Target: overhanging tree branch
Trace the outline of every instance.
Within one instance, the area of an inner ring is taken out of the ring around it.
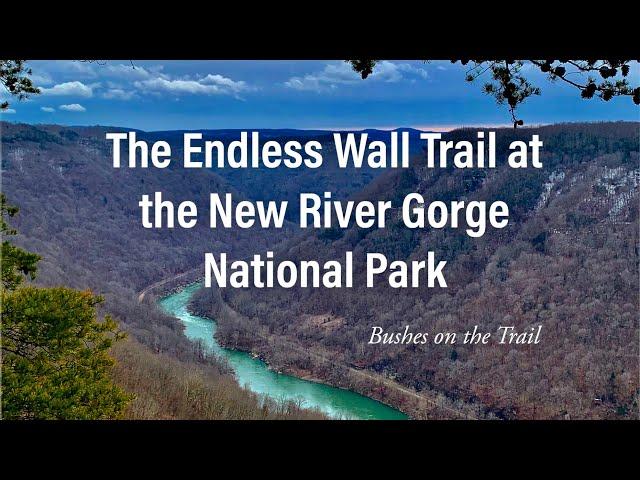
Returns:
[[[473,64],[466,72],[465,78],[469,83],[487,75],[491,75],[491,79],[483,85],[483,91],[494,97],[499,105],[507,103],[513,122],[514,128],[524,124],[523,120],[516,118],[516,108],[531,96],[540,95],[540,88],[532,84],[523,71],[527,64],[548,75],[550,81],[559,80],[579,90],[582,98],[590,99],[596,96],[607,102],[615,97],[630,96],[636,105],[640,105],[640,87],[631,86],[627,78],[631,70],[632,60],[611,59],[605,60],[492,60],[480,59],[476,60],[463,59],[451,61],[464,65]],[[354,70],[365,79],[374,71],[377,60],[348,60]],[[569,75],[587,76],[584,80],[569,78]],[[569,72],[567,66],[574,67]]]

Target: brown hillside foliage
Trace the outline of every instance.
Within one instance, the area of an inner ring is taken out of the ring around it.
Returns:
[[[164,354],[155,354],[134,340],[129,340],[117,345],[113,352],[117,362],[114,373],[114,380],[127,391],[135,396],[124,415],[130,419],[255,420],[300,419],[309,420],[326,418],[321,413],[303,409],[300,405],[290,402],[278,402],[268,399],[262,400],[252,393],[240,387],[234,379],[215,368],[183,362]]]
[[[498,130],[498,168],[491,170],[428,169],[420,157],[409,170],[388,172],[377,179],[359,197],[393,199],[396,207],[407,192],[420,192],[427,200],[503,200],[510,206],[510,222],[505,230],[490,229],[482,238],[469,238],[462,229],[405,229],[400,220],[388,222],[387,228],[365,230],[354,227],[345,232],[308,231],[276,252],[277,259],[340,259],[346,250],[354,250],[355,277],[353,289],[223,289],[222,300],[240,315],[220,315],[219,335],[223,341],[262,353],[273,362],[320,370],[311,356],[287,356],[287,342],[394,379],[418,391],[440,391],[454,403],[473,404],[481,416],[511,418],[638,418],[638,340],[639,282],[638,209],[640,182],[639,123],[620,122],[557,125],[532,129]],[[540,345],[367,345],[373,325],[394,333],[407,327],[416,332],[450,331],[460,334],[475,326],[496,336],[498,326],[509,325],[522,332],[542,324]],[[367,252],[382,252],[390,259],[425,259],[429,250],[446,262],[447,288],[390,289],[382,276],[374,288],[365,288],[364,257]],[[506,167],[506,148],[514,138],[527,139],[538,133],[544,142],[542,157],[543,169],[514,170]],[[315,328],[307,322],[310,315],[341,319],[333,328]],[[445,135],[446,140],[474,139],[475,131],[457,130]],[[214,295],[198,296],[198,308],[206,311]]]

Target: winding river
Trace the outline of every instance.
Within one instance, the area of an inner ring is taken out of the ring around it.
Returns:
[[[247,353],[222,347],[215,339],[216,323],[212,320],[191,314],[187,309],[190,298],[200,285],[192,284],[177,292],[165,297],[159,301],[160,307],[167,313],[178,318],[184,324],[186,336],[193,341],[200,341],[208,352],[225,359],[233,371],[238,382],[257,394],[271,397],[280,400],[301,400],[304,407],[317,408],[332,418],[361,419],[407,419],[406,415],[401,412],[372,399],[347,390],[332,387],[322,384],[275,372],[267,367],[265,363]]]

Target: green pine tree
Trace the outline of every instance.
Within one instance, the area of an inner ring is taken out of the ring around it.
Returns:
[[[4,238],[15,233],[4,218],[14,216],[18,209],[7,204],[5,196],[0,193],[1,209],[0,228],[3,238],[2,247],[2,284],[0,288],[0,312],[2,319],[0,326],[2,358],[2,415],[4,419],[107,419],[120,417],[131,397],[112,382],[110,373],[114,363],[108,352],[112,344],[125,336],[108,315],[102,320],[97,319],[96,306],[103,300],[88,291],[79,291],[63,287],[55,288],[41,288],[20,285],[25,277],[35,278],[38,256],[17,247]]]

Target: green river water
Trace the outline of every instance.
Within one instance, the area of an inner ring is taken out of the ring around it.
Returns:
[[[372,399],[347,390],[336,388],[273,371],[262,361],[245,352],[224,348],[215,340],[216,323],[211,320],[188,313],[187,306],[191,297],[201,285],[193,284],[160,300],[159,305],[167,313],[178,318],[184,324],[186,336],[193,341],[200,341],[208,352],[225,359],[233,371],[238,382],[259,395],[265,395],[280,400],[302,400],[302,406],[309,408],[316,408],[333,418],[362,419],[407,419],[406,415],[401,412]]]

